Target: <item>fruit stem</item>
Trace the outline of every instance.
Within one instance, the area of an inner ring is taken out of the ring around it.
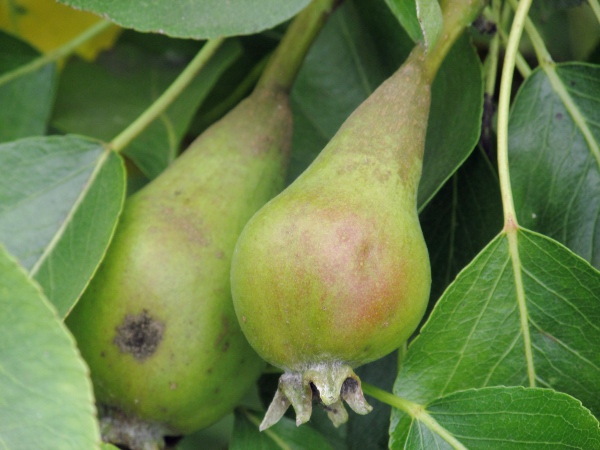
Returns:
[[[190,83],[198,73],[207,63],[224,41],[224,38],[215,38],[207,41],[193,59],[174,81],[151,106],[144,111],[139,117],[109,143],[109,147],[116,152],[120,152],[128,145],[174,101]]]
[[[494,12],[493,20],[497,23],[497,32],[500,36],[503,44],[505,47],[508,40],[507,34],[505,30],[506,25],[510,19],[511,11],[510,5],[504,4],[501,9],[499,13]],[[523,78],[527,78],[531,74],[532,70],[525,59],[522,54],[518,50],[516,57],[516,66]]]
[[[485,0],[442,0],[440,6],[441,6],[443,21],[443,27],[441,36],[434,47],[428,50],[425,59],[425,69],[430,82],[432,82],[441,64],[457,39],[463,33],[464,29],[472,23],[483,8],[485,4]]]
[[[531,0],[522,0],[519,4],[515,14],[506,49],[501,78],[498,107],[497,128],[497,139],[498,167],[503,208],[504,214],[505,228],[515,229],[518,227],[511,187],[510,180],[508,157],[508,126],[510,99],[516,56],[520,39],[523,31],[525,20],[531,4]]]
[[[538,62],[542,67],[546,67],[554,64],[552,58],[545,45],[543,40],[532,21],[526,16],[525,18],[524,27],[534,48]],[[518,7],[518,3],[513,0],[510,0],[510,4],[512,8],[516,11]]]
[[[19,67],[0,76],[0,86],[9,82],[19,77],[35,71],[48,64],[67,56],[73,52],[79,47],[88,41],[92,39],[107,29],[113,24],[109,21],[101,20],[71,40],[59,47],[43,55],[34,59],[28,63]]]
[[[332,10],[338,4],[340,0],[313,0],[307,7],[296,16],[289,26],[284,36],[268,62],[266,67],[258,82],[257,87],[271,89],[281,89],[289,93],[297,74],[312,43],[318,34]]]
[[[490,41],[489,52],[486,58],[485,65],[487,67],[485,92],[489,97],[493,97],[496,88],[497,74],[499,55],[500,33],[496,32]],[[497,23],[499,22],[500,12],[500,2],[496,0],[492,1],[493,15]],[[498,23],[497,28],[501,27]]]

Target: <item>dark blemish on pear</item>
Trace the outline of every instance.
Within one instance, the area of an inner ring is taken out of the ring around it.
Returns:
[[[143,310],[141,314],[135,315],[127,314],[120,326],[116,327],[116,335],[113,342],[121,352],[130,354],[137,360],[141,362],[153,355],[161,342],[164,334],[165,325],[151,316],[147,310]]]

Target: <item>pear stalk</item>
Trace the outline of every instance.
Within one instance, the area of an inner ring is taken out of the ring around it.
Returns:
[[[443,27],[441,37],[433,48],[428,50],[425,60],[425,68],[431,83],[444,59],[460,35],[464,32],[465,28],[471,24],[482,10],[486,2],[485,0],[441,0],[440,5],[442,10],[443,22]]]
[[[313,0],[311,4],[296,16],[290,25],[277,48],[267,64],[257,85],[258,88],[281,89],[288,93],[291,88],[302,63],[311,45],[335,6],[341,0]]]

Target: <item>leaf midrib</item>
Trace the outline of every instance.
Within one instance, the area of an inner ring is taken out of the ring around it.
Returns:
[[[509,256],[512,262],[515,285],[515,291],[517,302],[519,308],[520,326],[523,337],[524,345],[525,357],[530,388],[536,386],[536,376],[533,355],[532,344],[529,327],[529,316],[527,308],[526,297],[522,276],[522,265],[520,259],[518,239],[519,228],[516,225],[515,227],[504,231],[508,240]]]
[[[58,244],[65,231],[71,222],[79,207],[84,200],[87,194],[90,190],[95,180],[107,159],[111,151],[105,150],[100,156],[96,163],[96,165],[84,187],[73,204],[64,220],[53,236],[40,256],[29,272],[30,277],[34,277],[52,251]]]

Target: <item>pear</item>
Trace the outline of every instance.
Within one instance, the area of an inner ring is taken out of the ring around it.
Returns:
[[[248,343],[240,329],[232,303],[229,277],[231,258],[236,241],[245,223],[257,210],[282,189],[289,158],[292,130],[292,116],[289,104],[289,90],[302,60],[333,4],[333,0],[317,0],[295,18],[266,68],[253,93],[223,118],[209,128],[162,174],[127,200],[113,240],[102,263],[85,293],[66,321],[89,367],[102,417],[103,439],[135,449],[163,448],[162,436],[187,434],[210,425],[232,410],[258,378],[265,364]]]
[[[129,414],[163,424],[167,434],[185,434],[213,422],[229,411],[255,381],[263,369],[263,362],[247,343],[238,326],[230,296],[229,271],[232,250],[243,225],[258,208],[281,189],[289,151],[292,121],[286,92],[257,90],[224,118],[204,133],[159,177],[128,199],[115,235],[104,260],[86,292],[66,321],[75,336],[83,356],[90,367],[97,400]]]
[[[284,371],[275,397],[261,426],[263,430],[278,421],[291,403],[294,407],[298,425],[310,419],[313,398],[321,402],[336,426],[348,419],[342,400],[358,413],[364,414],[370,411],[353,368],[380,358],[402,345],[416,329],[426,309],[431,283],[430,264],[417,213],[417,190],[421,174],[426,130],[430,104],[430,76],[425,69],[423,51],[417,47],[401,68],[356,109],[314,161],[293,183],[256,213],[245,227],[236,245],[232,261],[231,284],[236,314],[247,339],[262,358]]]

